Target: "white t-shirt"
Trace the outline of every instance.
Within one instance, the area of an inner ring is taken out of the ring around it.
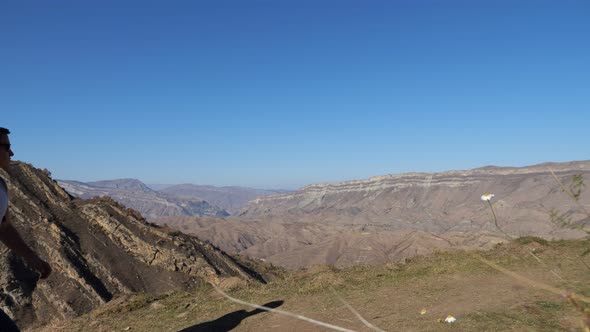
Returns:
[[[0,222],[1,224],[3,220],[8,208],[8,191],[7,186],[3,178],[1,176],[0,179]]]

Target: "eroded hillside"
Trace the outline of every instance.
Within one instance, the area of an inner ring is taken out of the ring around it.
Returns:
[[[552,209],[569,212],[568,217],[578,221],[586,217],[583,212],[571,208],[571,199],[562,192],[551,171],[566,185],[570,184],[572,175],[579,174],[588,178],[590,174],[590,160],[565,163],[549,163],[526,167],[487,167],[465,171],[452,171],[440,173],[413,173],[373,177],[369,179],[330,184],[319,184],[307,186],[294,193],[259,198],[251,202],[238,216],[253,218],[274,218],[285,220],[363,224],[373,225],[389,230],[414,229],[437,233],[453,231],[493,231],[486,204],[480,201],[482,193],[494,193],[498,213],[504,228],[513,234],[530,233],[539,236],[551,236],[560,231],[554,228],[547,217]],[[590,205],[590,192],[584,191],[580,197],[581,204]]]
[[[118,294],[133,292],[157,293],[191,288],[204,283],[217,283],[227,278],[236,278],[246,281],[262,281],[262,277],[232,257],[217,249],[194,238],[175,232],[165,232],[158,226],[150,224],[138,213],[119,204],[108,198],[85,200],[73,198],[44,172],[27,164],[16,162],[11,165],[9,174],[1,173],[9,184],[11,203],[9,209],[11,220],[26,240],[53,268],[53,274],[46,280],[38,282],[36,273],[32,271],[17,257],[1,244],[2,256],[0,271],[2,308],[13,316],[21,327],[47,322],[55,318],[71,318],[91,310],[109,301]]]
[[[512,237],[532,235],[549,239],[578,238],[587,235],[583,231],[559,226],[555,219],[562,217],[581,227],[589,224],[588,216],[580,207],[590,210],[590,194],[586,189],[580,193],[578,206],[560,187],[560,182],[567,187],[572,184],[572,177],[578,174],[590,179],[590,161],[564,163],[550,163],[518,168],[487,167],[466,171],[453,171],[441,173],[417,173],[381,176],[368,179],[341,183],[309,185],[294,193],[257,198],[235,218],[216,219],[210,218],[163,218],[156,221],[207,240],[225,250],[263,259],[289,268],[297,268],[320,264],[328,264],[341,267],[359,264],[370,264],[397,261],[417,255],[430,253],[436,250],[489,248],[507,239],[496,226],[489,206],[479,198],[485,193],[495,193],[493,203],[499,226]]]

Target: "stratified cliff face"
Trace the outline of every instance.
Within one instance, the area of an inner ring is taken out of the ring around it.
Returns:
[[[0,171],[9,184],[11,203],[9,209],[12,222],[26,240],[53,268],[53,274],[46,280],[37,282],[37,274],[29,269],[22,261],[1,244],[2,258],[0,262],[0,306],[16,320],[21,327],[50,321],[53,317],[70,318],[88,311],[110,300],[118,293],[133,292],[161,292],[191,288],[204,282],[217,283],[225,278],[236,277],[249,281],[263,281],[259,275],[223,252],[194,238],[181,234],[163,232],[159,227],[148,223],[135,211],[125,207],[108,198],[82,200],[73,198],[44,172],[24,163],[17,162],[12,164],[9,174]]]
[[[76,181],[58,180],[58,184],[62,187],[69,193],[80,198],[89,198],[99,196],[108,196],[112,198],[116,201],[141,213],[145,218],[150,219],[166,216],[199,216],[222,217],[229,216],[228,212],[217,206],[213,205],[199,197],[192,196],[180,197],[161,192],[154,191],[138,180],[134,179],[119,179],[84,183]]]
[[[239,213],[240,217],[344,224],[369,225],[384,230],[420,230],[439,234],[451,231],[471,232],[478,231],[496,231],[489,207],[479,199],[483,193],[495,193],[493,202],[501,225],[513,235],[523,234],[550,237],[564,235],[548,220],[552,209],[566,214],[568,218],[580,221],[587,217],[560,188],[551,170],[565,186],[571,185],[572,175],[582,174],[585,179],[590,178],[590,161],[563,163],[549,163],[519,168],[486,167],[467,171],[453,171],[441,173],[414,173],[373,177],[369,179],[331,184],[310,185],[294,193],[259,198],[253,201]],[[586,189],[580,197],[580,204],[590,207],[590,195]]]

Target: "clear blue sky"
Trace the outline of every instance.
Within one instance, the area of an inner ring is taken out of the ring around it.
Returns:
[[[575,1],[420,1],[323,1],[251,0],[221,1],[20,1],[0,2],[0,125],[10,129],[16,158],[50,170],[55,178],[85,181],[135,177],[147,183],[184,183],[250,186],[264,188],[293,188],[312,183],[348,180],[392,173],[465,169],[488,165],[521,166],[542,162],[590,159],[590,1]]]

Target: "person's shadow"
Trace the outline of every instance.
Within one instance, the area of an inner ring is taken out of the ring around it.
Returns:
[[[214,320],[202,323],[183,329],[177,332],[224,332],[232,330],[240,324],[242,320],[259,313],[266,312],[266,310],[256,309],[248,312],[244,310],[238,310],[220,317]],[[276,308],[282,305],[285,301],[279,300],[264,304],[263,307]]]

